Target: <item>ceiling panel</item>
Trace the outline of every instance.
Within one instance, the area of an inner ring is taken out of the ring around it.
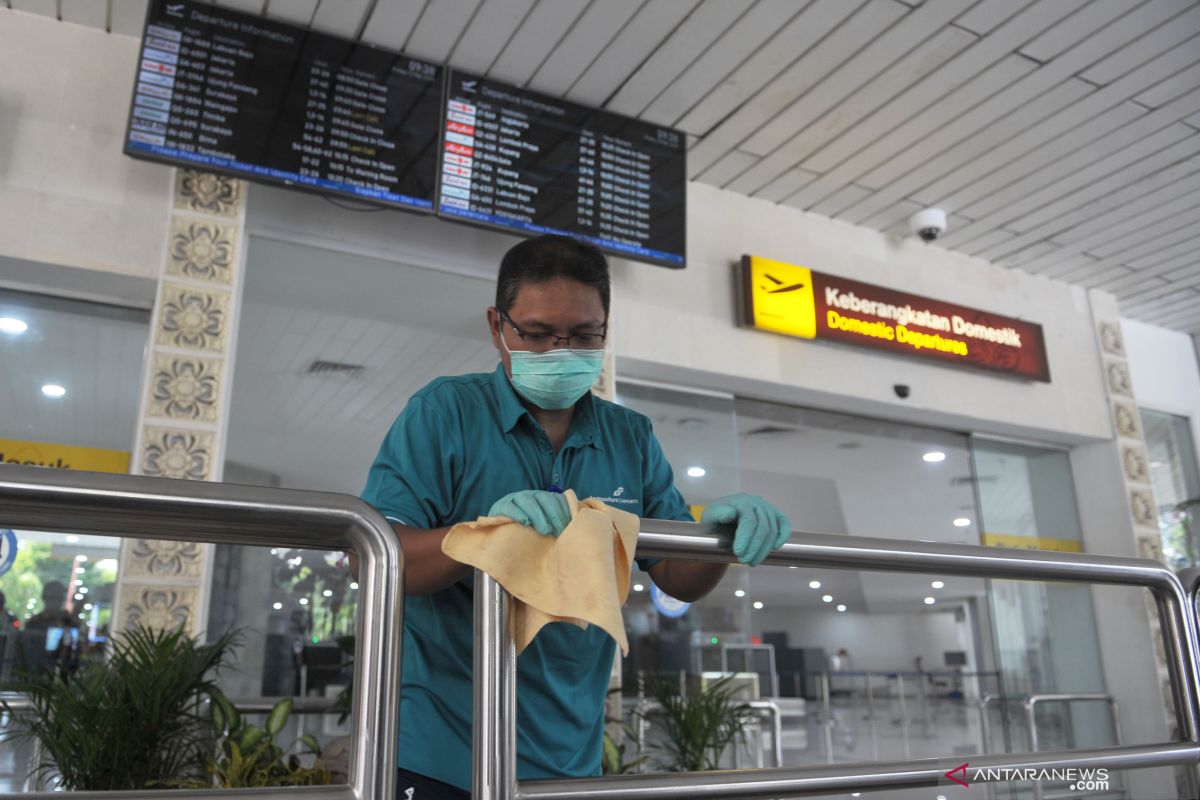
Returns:
[[[611,109],[631,114],[644,114],[645,118],[667,125],[675,125],[686,112],[769,39],[786,27],[788,22],[802,12],[807,0],[759,0],[753,4],[706,0],[702,5],[632,78],[610,102]],[[672,48],[698,55],[688,64],[671,53]],[[726,27],[729,19],[737,20]]]
[[[480,74],[486,74],[510,39],[525,19],[535,4],[535,0],[484,0],[463,32],[449,58],[450,63],[459,69]]]
[[[371,44],[395,50],[405,50],[414,27],[423,15],[428,3],[424,0],[381,0],[371,12],[363,27],[361,39]],[[334,0],[325,0],[318,10],[318,20],[328,13],[329,9],[334,8],[336,4]],[[315,21],[313,27],[320,27]]]
[[[1200,150],[1200,139],[1193,130],[1183,125],[1172,125],[1123,149],[1109,158],[1094,163],[1039,191],[1024,195],[993,215],[985,216],[963,229],[945,237],[945,245],[987,258],[1007,252],[994,252],[974,241],[975,234],[1001,225],[1031,237],[1049,233],[1048,226],[1060,231],[1071,217],[1083,219],[1099,210],[1111,207],[1152,188],[1156,174],[1169,169],[1181,159],[1188,158]]]
[[[439,0],[427,4],[417,23],[402,46],[396,47],[419,58],[437,62],[446,61],[465,29],[471,22],[480,5],[480,0]],[[413,6],[420,4],[409,2],[404,5]]]
[[[531,79],[542,92],[561,97],[626,27],[642,5],[644,0],[607,0],[603,3],[593,3],[562,37]]]
[[[489,73],[489,77],[524,87],[537,69],[588,6],[587,0],[539,0],[537,5],[524,20],[520,28],[509,39]]]
[[[684,130],[689,142],[688,175],[701,182],[903,237],[911,213],[933,204],[948,211],[951,228],[937,246],[1118,293],[1124,314],[1200,333],[1200,317],[1189,309],[1200,277],[1200,69],[1200,0],[717,0],[218,0],[219,4],[398,49],[491,77]],[[131,36],[141,32],[146,0],[12,0],[11,7]],[[407,389],[398,376],[391,384],[365,387],[306,385],[290,401],[298,414],[313,414],[323,404],[386,417],[390,393]],[[332,330],[328,344],[365,358],[399,340],[457,359],[454,348],[363,323]],[[300,349],[298,333],[283,330],[280,347]]]
[[[696,0],[680,0],[674,4],[644,3],[609,45],[602,50],[570,88],[566,95],[572,100],[585,105],[602,106],[633,75],[641,72],[643,64],[657,53],[684,19],[696,8]]]
[[[312,20],[319,0],[270,0],[267,6],[266,17],[276,19],[298,25],[308,26]],[[112,2],[121,2],[121,0],[112,0]]]
[[[816,0],[772,38],[752,51],[742,63],[716,87],[701,99],[677,123],[678,127],[703,138],[689,152],[689,173],[695,175],[714,163],[727,148],[734,146],[799,94],[791,85],[806,80],[797,68],[787,69],[804,53],[821,42],[848,16],[854,12],[856,4],[845,0]]]

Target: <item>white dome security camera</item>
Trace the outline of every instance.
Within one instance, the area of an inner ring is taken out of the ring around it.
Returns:
[[[946,211],[936,208],[928,208],[915,213],[909,220],[911,232],[926,242],[933,242],[946,232],[947,226]]]

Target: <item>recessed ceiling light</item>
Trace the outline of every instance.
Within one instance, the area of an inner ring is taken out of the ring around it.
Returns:
[[[80,554],[76,555],[74,560],[78,562],[84,562],[88,560],[86,555]]]
[[[276,610],[280,610],[283,608],[283,604],[280,602],[275,602],[272,607]]]
[[[687,468],[687,473],[690,477],[697,478],[704,477],[706,474],[706,469],[700,466],[691,466]]]
[[[960,517],[953,520],[954,526],[959,527],[966,527],[971,525],[971,519],[964,517]]]
[[[837,607],[837,611],[841,612],[845,612],[847,610],[847,606],[843,604],[839,604]]]
[[[56,384],[46,384],[41,387],[42,392],[46,397],[57,398],[65,396],[66,390],[63,386]]]
[[[735,597],[736,597],[740,598],[745,596],[746,592],[742,589],[738,589],[734,591]]]
[[[834,600],[833,599],[832,595],[827,594],[822,596],[822,601],[826,603],[830,603]]]
[[[300,605],[307,605],[309,601],[307,597],[303,597],[298,600]]]
[[[73,596],[75,600],[82,600],[83,598],[83,594],[81,593],[77,593]]]
[[[356,582],[351,582],[350,587],[351,590],[358,590],[360,585]]]
[[[28,325],[22,320],[11,317],[0,317],[0,332],[12,335],[20,335],[24,333],[28,330]]]
[[[940,589],[944,588],[944,582],[940,580],[936,580],[931,583],[932,588],[936,589]]]
[[[808,584],[811,589],[817,589],[821,588],[821,582],[817,580],[812,580]]]
[[[321,593],[325,597],[332,597],[333,593],[331,589],[326,589]]]
[[[923,456],[923,460],[929,463],[936,463],[944,461],[946,458],[946,453],[939,451],[928,451]]]
[[[936,602],[935,598],[931,596],[924,597],[924,603],[927,605],[931,605]]]
[[[67,535],[65,539],[66,543],[76,543],[79,541],[79,537],[75,535]]]
[[[644,589],[644,584],[637,583],[632,587],[635,592],[642,592]]]
[[[761,610],[764,606],[763,602],[759,601],[755,601],[753,604],[753,608],[757,610]]]

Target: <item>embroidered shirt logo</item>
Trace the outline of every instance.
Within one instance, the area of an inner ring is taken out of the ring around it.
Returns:
[[[619,497],[623,494],[625,490],[625,486],[619,486],[613,493],[613,497]]]

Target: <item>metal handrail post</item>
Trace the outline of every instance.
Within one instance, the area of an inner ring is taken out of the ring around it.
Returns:
[[[497,581],[481,570],[475,572],[474,599],[474,625],[475,633],[473,697],[473,748],[472,800],[512,800],[516,795],[517,768],[516,739],[516,660],[515,646],[509,625],[509,596]]]
[[[1119,729],[1118,710],[1116,701],[1111,695],[1100,693],[1066,693],[1050,694],[1032,694],[1023,701],[1023,703],[1030,739],[1030,749],[1034,752],[1039,751],[1039,744],[1036,721],[1036,704],[1040,702],[1064,702],[1068,703],[1077,701],[1105,702],[1109,704],[1114,727],[1114,737],[1118,746],[1121,744]],[[1040,782],[1034,781],[1033,786],[1033,793],[1035,800],[1041,800],[1044,795]]]
[[[823,717],[822,721],[823,737],[827,763],[832,764],[835,760],[833,749],[833,729],[834,721],[831,700],[830,677],[828,672],[819,673],[823,706]]]
[[[354,685],[364,689],[356,694],[352,716],[353,736],[348,785],[297,789],[291,793],[315,800],[371,800],[393,796],[396,778],[396,748],[403,599],[403,557],[397,536],[379,513],[360,500],[346,495],[202,482],[3,465],[0,469],[0,517],[6,527],[124,537],[134,534],[143,538],[239,545],[286,546],[307,549],[350,549],[359,557],[360,611],[357,630],[358,653],[354,665]],[[120,800],[124,797],[155,797],[155,793],[88,792],[72,793],[81,800]],[[247,790],[190,790],[190,799],[225,798]],[[29,797],[51,798],[48,793]]]
[[[901,719],[902,741],[903,752],[906,759],[911,757],[911,753],[909,735],[909,723],[907,714],[906,689],[902,672],[896,672],[897,687]]]
[[[1192,600],[1177,576],[1161,563],[1148,559],[796,532],[791,540],[764,560],[770,565],[978,577],[1139,586],[1154,593],[1168,651],[1168,666],[1182,741],[1139,746],[1124,746],[1047,753],[993,754],[968,757],[973,769],[1063,769],[1068,767],[1118,770],[1200,764],[1200,678],[1196,664],[1200,658]],[[669,776],[641,775],[519,783],[516,800],[661,800],[686,794],[698,800],[739,800],[878,789],[900,789],[946,785],[945,771],[959,766],[964,758],[810,766],[773,770],[696,773]],[[643,520],[637,548],[638,557],[676,558],[731,563],[731,531],[692,523]]]

